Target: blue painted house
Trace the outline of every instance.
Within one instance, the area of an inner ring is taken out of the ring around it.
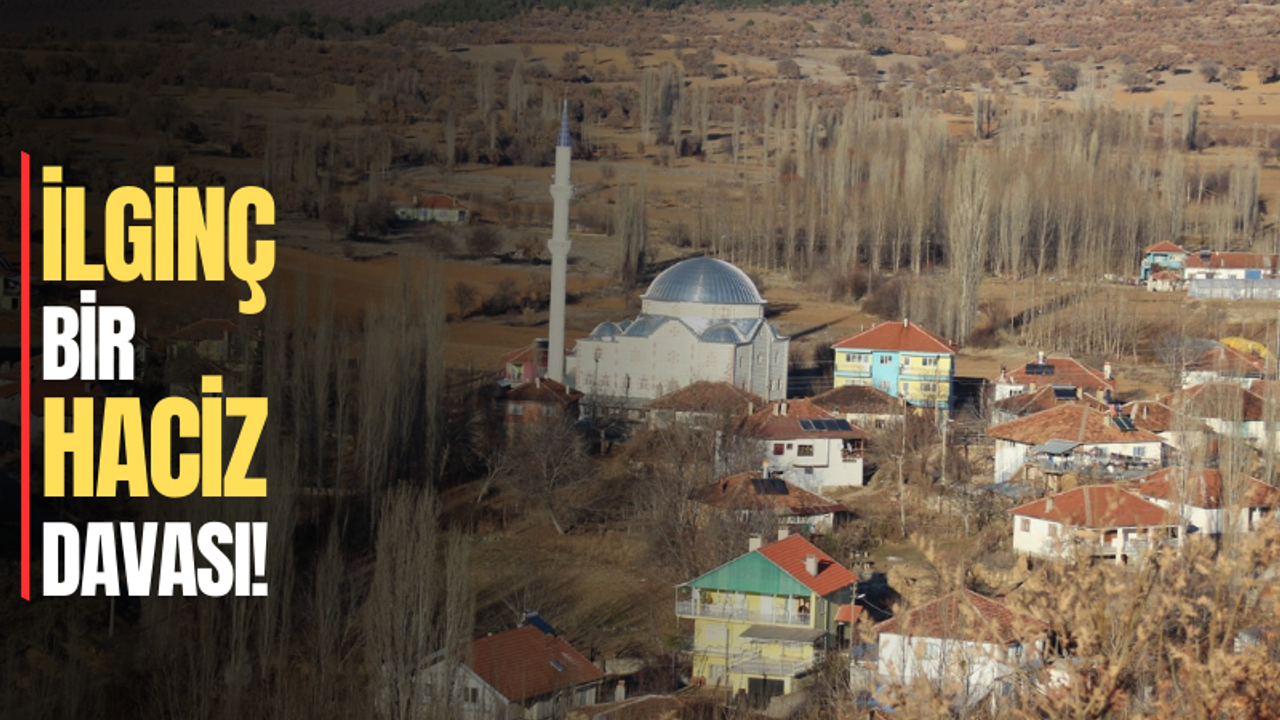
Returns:
[[[947,408],[951,406],[955,353],[950,343],[905,319],[901,322],[887,322],[835,343],[834,387],[853,385],[871,386],[916,407]]]
[[[1166,240],[1145,248],[1141,268],[1141,281],[1145,282],[1155,273],[1163,269],[1181,273],[1188,253],[1184,248],[1172,242]]]

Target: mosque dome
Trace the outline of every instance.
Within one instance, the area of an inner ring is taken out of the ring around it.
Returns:
[[[664,271],[655,279],[642,299],[651,301],[729,305],[763,305],[765,302],[755,285],[745,272],[730,263],[710,257],[697,257],[676,264]]]

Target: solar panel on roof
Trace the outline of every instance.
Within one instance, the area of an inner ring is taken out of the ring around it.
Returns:
[[[813,424],[811,420],[801,419],[799,423],[802,430],[810,431],[814,430]]]
[[[1053,376],[1055,371],[1055,366],[1051,364],[1032,363],[1028,363],[1025,368],[1026,374],[1032,376]]]
[[[1075,386],[1061,385],[1054,385],[1053,390],[1055,399],[1060,400],[1077,399],[1077,390]]]
[[[1129,417],[1122,415],[1115,415],[1113,420],[1117,427],[1123,431],[1133,431],[1137,429],[1133,422]]]
[[[777,478],[752,478],[752,482],[753,488],[758,495],[785,495],[789,494],[787,486],[784,480]]]
[[[837,429],[843,431],[851,431],[852,429],[851,424],[846,420],[841,419],[834,421]]]

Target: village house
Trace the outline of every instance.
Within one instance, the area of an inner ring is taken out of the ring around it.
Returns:
[[[951,404],[955,354],[951,344],[905,319],[901,322],[887,322],[833,344],[835,359],[834,382],[836,387],[848,385],[869,385],[914,406],[947,409]]]
[[[694,490],[690,496],[690,500],[721,512],[733,512],[747,519],[767,519],[785,528],[788,533],[827,533],[846,522],[853,514],[842,504],[811,492],[779,478],[753,471],[749,471],[724,477]]]
[[[529,425],[553,422],[569,423],[577,421],[582,394],[550,379],[538,377],[532,382],[519,385],[507,390],[497,398],[504,424],[509,435]]]
[[[504,366],[503,378],[509,385],[515,385],[531,382],[536,378],[546,376],[548,364],[548,350],[549,346],[547,338],[537,338],[534,342],[511,351],[503,356]]]
[[[862,429],[804,399],[776,402],[741,420],[735,432],[738,437],[757,444],[771,475],[779,475],[794,484],[811,491],[837,487],[860,486],[864,484],[864,455],[867,433]]]
[[[1274,277],[1278,266],[1278,256],[1272,254],[1237,252],[1221,252],[1203,250],[1186,255],[1183,266],[1183,278],[1187,281],[1202,279],[1257,280]]]
[[[1262,397],[1239,385],[1228,382],[1206,382],[1176,391],[1159,399],[1160,403],[1169,407],[1175,413],[1197,421],[1219,435],[1247,440],[1261,445],[1267,441],[1265,402]],[[1278,424],[1280,416],[1272,412],[1272,425]],[[1280,439],[1280,433],[1274,439]]]
[[[993,384],[993,401],[998,401],[1047,387],[1052,388],[1056,399],[1078,399],[1086,394],[1101,398],[1114,389],[1115,385],[1110,361],[1106,362],[1101,372],[1071,357],[1047,358],[1044,352],[1039,352],[1037,359],[1011,371],[1003,369]]]
[[[879,429],[902,423],[906,406],[904,401],[872,386],[855,384],[839,386],[810,398],[813,404],[849,421],[850,423],[866,429]]]
[[[991,403],[991,424],[996,425],[1052,409],[1063,404],[1078,404],[1085,405],[1104,411],[1109,411],[1109,406],[1100,399],[1090,395],[1079,395],[1070,389],[1061,389],[1047,385],[1019,394],[1011,395],[1001,400]]]
[[[1188,523],[1188,531],[1219,535],[1226,529],[1229,515],[1236,508],[1236,529],[1248,532],[1256,530],[1269,520],[1274,523],[1274,510],[1280,503],[1280,488],[1268,485],[1257,479],[1240,474],[1235,475],[1230,483],[1224,483],[1223,473],[1219,469],[1208,468],[1193,470],[1170,466],[1123,487],[1129,491],[1178,515]]]
[[[562,716],[571,708],[595,704],[604,674],[578,651],[540,622],[541,628],[532,624],[473,640],[467,663],[455,666],[455,675],[450,682],[446,680],[447,664],[437,658],[426,670],[423,690],[429,698],[436,692],[451,692],[463,720],[540,720]]]
[[[1007,695],[1017,687],[1015,672],[1039,658],[1043,651],[1046,625],[1011,610],[1005,604],[967,589],[962,589],[904,612],[873,627],[878,634],[877,674],[886,682],[902,686],[923,680],[961,707],[970,706],[984,699]]]
[[[1207,348],[1199,352],[1183,366],[1180,379],[1182,389],[1209,382],[1230,382],[1246,387],[1256,380],[1266,378],[1266,362],[1261,358],[1215,341]]]
[[[455,224],[468,222],[469,216],[469,210],[467,206],[451,196],[443,194],[431,194],[419,199],[415,199],[409,206],[397,206],[395,213],[398,219],[404,221],[429,222],[439,222]]]
[[[1113,558],[1119,563],[1135,558],[1147,549],[1166,543],[1176,547],[1180,544],[1182,535],[1178,515],[1115,485],[1090,485],[1076,488],[1012,508],[1008,511],[1013,517],[1013,550],[1027,555],[1056,559],[1071,559],[1078,552],[1088,557]]]
[[[1182,277],[1181,270],[1164,270],[1151,274],[1145,281],[1147,290],[1151,292],[1171,292],[1180,291],[1186,289],[1187,284]]]
[[[1060,475],[1069,472],[1098,477],[1124,477],[1151,471],[1164,465],[1163,441],[1158,435],[1139,428],[1127,417],[1115,411],[1105,412],[1080,404],[1064,404],[1049,410],[991,427],[986,434],[996,440],[995,459],[995,483],[1005,482],[1026,465],[1031,465],[1040,473]]]
[[[709,430],[720,430],[732,419],[751,414],[766,404],[762,399],[728,382],[698,381],[649,403],[646,407],[649,427],[654,429],[681,426]]]
[[[755,537],[748,553],[676,587],[676,616],[693,620],[691,647],[693,683],[747,696],[755,706],[765,706],[772,697],[787,695],[799,689],[797,681],[813,669],[821,649],[836,648],[847,640],[849,626],[855,620],[854,591],[859,578],[800,535],[793,535],[763,547]]]
[[[1174,243],[1166,240],[1144,248],[1139,280],[1146,282],[1154,275],[1163,272],[1174,272],[1180,277],[1184,263],[1189,251]]]

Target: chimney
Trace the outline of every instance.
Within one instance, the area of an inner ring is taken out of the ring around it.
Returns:
[[[761,460],[761,478],[767,478],[770,476],[769,469],[770,464],[768,460]]]
[[[777,538],[778,537],[779,542],[788,538],[790,534],[789,530],[789,526],[783,525],[778,528]]]
[[[754,534],[749,537],[749,552],[758,551],[762,545],[762,537]]]
[[[1054,501],[1052,496],[1046,498],[1046,512],[1053,511],[1054,507]]]
[[[1113,368],[1111,363],[1109,360],[1104,363],[1103,370],[1104,379],[1110,382],[1113,378]]]
[[[615,703],[624,701],[626,698],[626,684],[624,680],[619,680],[615,688],[613,700]]]
[[[805,569],[808,574],[815,577],[818,575],[818,560],[816,554],[808,554],[805,559]]]
[[[536,378],[535,376],[535,387],[540,389],[541,385],[541,376],[537,376]]]
[[[1037,354],[1037,363],[1043,365],[1046,361],[1046,355],[1044,351],[1039,351]]]
[[[754,403],[750,401],[747,404],[747,415],[749,416],[754,414]]]
[[[908,318],[904,317],[903,321],[903,325],[904,329],[909,327],[909,322]]]

